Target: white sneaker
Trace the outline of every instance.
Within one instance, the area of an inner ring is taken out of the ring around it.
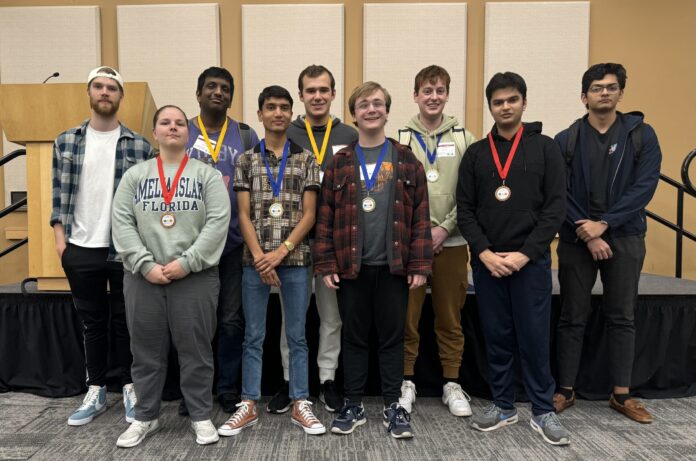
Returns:
[[[219,436],[216,428],[213,424],[211,420],[206,420],[202,421],[191,422],[191,430],[195,433],[196,437],[196,442],[200,445],[205,445],[215,443],[219,441]]]
[[[456,416],[472,416],[472,411],[469,402],[471,399],[466,392],[464,392],[460,385],[454,382],[449,382],[443,386],[443,391],[442,400],[443,404],[447,405],[451,413]]]
[[[116,443],[117,447],[126,448],[134,447],[141,443],[143,439],[155,433],[161,429],[157,418],[155,420],[143,422],[141,421],[134,421],[125,432],[121,434]]]
[[[412,381],[408,380],[403,380],[401,388],[401,396],[399,399],[399,405],[405,409],[408,413],[412,413],[412,407],[416,400],[416,389],[415,385]]]

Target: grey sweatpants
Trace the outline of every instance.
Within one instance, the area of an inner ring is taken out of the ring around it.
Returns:
[[[218,268],[214,267],[197,273],[191,273],[182,279],[174,281],[167,285],[155,285],[150,283],[139,274],[126,273],[124,277],[124,291],[128,329],[130,333],[133,358],[131,373],[138,401],[135,406],[136,421],[148,421],[158,418],[162,392],[167,372],[169,347],[171,339],[178,354],[180,369],[180,386],[192,421],[201,421],[210,419],[212,407],[212,389],[214,369],[214,358],[211,345],[216,327],[216,308],[219,290]]]

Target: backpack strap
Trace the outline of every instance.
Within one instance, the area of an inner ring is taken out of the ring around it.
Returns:
[[[251,130],[248,124],[239,122],[238,125],[239,132],[243,147],[245,151],[250,149],[254,147],[251,143]]]
[[[407,128],[403,129],[399,129],[398,134],[398,143],[410,147],[411,138],[412,136],[411,129]]]
[[[468,142],[467,142],[465,129],[462,127],[452,127],[453,136],[456,148],[456,151],[460,153],[460,159],[464,154],[469,146]]]
[[[579,133],[580,124],[582,119],[576,119],[570,126],[568,130],[568,136],[567,143],[563,152],[564,158],[566,162],[567,167],[569,168],[571,164],[573,159],[578,137]]]

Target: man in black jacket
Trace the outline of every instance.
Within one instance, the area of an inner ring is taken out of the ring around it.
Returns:
[[[495,124],[487,137],[471,145],[460,165],[457,192],[457,216],[459,229],[470,245],[472,271],[489,365],[489,380],[493,398],[493,404],[473,418],[472,427],[486,432],[518,421],[515,401],[513,361],[516,354],[520,357],[526,391],[532,403],[531,427],[549,443],[556,445],[568,445],[570,436],[555,415],[553,404],[554,380],[551,374],[549,359],[551,293],[550,244],[565,217],[564,167],[562,155],[553,140],[541,134],[541,123],[522,123],[522,114],[526,107],[526,85],[522,77],[513,72],[495,74],[486,88],[486,96]]]
[[[599,269],[604,289],[602,306],[606,321],[609,344],[609,363],[613,389],[609,406],[638,422],[651,423],[653,418],[640,402],[630,398],[629,390],[634,356],[635,338],[634,315],[638,291],[638,284],[645,254],[644,238],[646,230],[645,208],[654,194],[659,178],[661,153],[657,138],[652,128],[643,122],[643,114],[637,112],[622,114],[615,109],[622,98],[626,82],[626,70],[621,64],[604,63],[591,66],[583,75],[581,99],[588,109],[588,114],[555,137],[568,163],[567,191],[568,207],[567,217],[563,225],[558,250],[562,308],[558,329],[558,361],[560,388],[554,396],[556,411],[561,412],[575,403],[574,387],[579,366],[586,323],[591,309],[591,292]]]

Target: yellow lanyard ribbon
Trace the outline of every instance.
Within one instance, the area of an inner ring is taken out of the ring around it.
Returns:
[[[325,134],[323,140],[321,150],[319,151],[313,134],[311,126],[306,117],[305,120],[305,125],[307,133],[311,143],[312,148],[318,163],[321,166],[323,162],[325,155],[332,126],[332,118],[330,117],[327,125]]]
[[[212,145],[207,133],[204,125],[199,114],[198,119],[198,124],[207,146],[210,154],[214,162],[217,163],[218,156],[225,136],[228,125],[228,119],[226,116],[222,129],[218,138],[217,143],[215,149],[213,149]]]

